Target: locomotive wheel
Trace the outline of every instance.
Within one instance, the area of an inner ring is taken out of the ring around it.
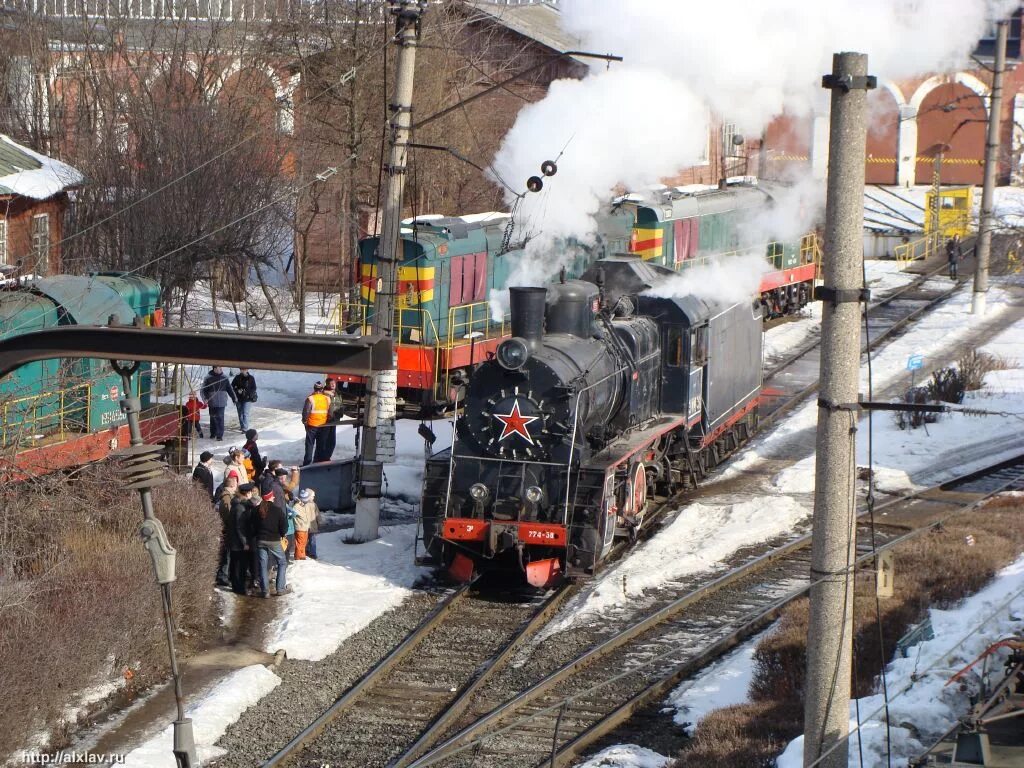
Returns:
[[[648,496],[648,490],[647,475],[643,462],[637,462],[632,469],[629,491],[629,503],[630,511],[634,519],[639,523],[646,511]]]

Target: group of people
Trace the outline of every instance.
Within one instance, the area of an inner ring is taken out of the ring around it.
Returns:
[[[194,392],[189,395],[185,408],[183,431],[186,437],[191,436],[193,429],[199,438],[204,438],[201,422],[201,410],[208,410],[210,438],[219,441],[224,441],[225,421],[224,415],[229,401],[235,404],[240,431],[245,432],[250,430],[249,420],[253,403],[257,402],[258,395],[255,377],[245,368],[240,369],[239,373],[229,380],[222,367],[214,366],[203,380],[198,394]]]
[[[256,378],[244,367],[230,382],[221,366],[214,366],[204,379],[198,394],[193,392],[189,396],[185,406],[183,433],[188,438],[194,431],[199,438],[204,437],[201,421],[201,410],[209,410],[210,439],[223,441],[225,427],[224,414],[229,401],[235,404],[238,415],[239,427],[249,440],[252,430],[249,421],[252,404],[258,401]],[[313,390],[305,399],[301,416],[305,431],[303,466],[316,462],[330,461],[336,448],[338,420],[342,417],[341,400],[337,393],[336,382],[331,378],[325,383],[318,381],[313,386]],[[242,450],[252,450],[248,443]]]
[[[316,537],[323,519],[312,488],[300,488],[300,471],[298,467],[285,468],[280,460],[264,461],[257,444],[258,432],[248,428],[243,448],[231,448],[224,460],[225,466],[222,483],[214,489],[213,453],[204,450],[192,478],[208,492],[221,521],[221,551],[216,578],[218,584],[242,595],[279,596],[289,593],[286,574],[289,561],[317,558]]]

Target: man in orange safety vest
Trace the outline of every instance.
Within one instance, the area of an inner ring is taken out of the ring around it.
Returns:
[[[324,433],[324,426],[328,420],[330,407],[330,398],[323,393],[324,385],[319,381],[314,384],[313,391],[306,399],[303,407],[302,418],[306,433],[303,466],[311,463],[316,452],[323,449]]]

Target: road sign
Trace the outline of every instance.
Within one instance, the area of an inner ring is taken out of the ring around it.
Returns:
[[[908,357],[907,364],[907,371],[913,371],[920,370],[923,366],[924,355],[915,354]]]

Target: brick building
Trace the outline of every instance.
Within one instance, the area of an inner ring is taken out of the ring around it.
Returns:
[[[83,180],[81,174],[71,166],[34,152],[16,143],[7,136],[0,134],[0,269],[6,274],[54,274],[61,271],[61,248],[64,214],[68,204],[68,191],[81,184]]]
[[[445,81],[438,89],[428,46],[418,54],[415,117],[424,118],[501,82],[511,81],[474,101],[466,111],[458,110],[417,133],[416,142],[441,144],[457,149],[483,167],[489,162],[523,106],[543,98],[552,80],[583,77],[587,70],[586,60],[561,55],[579,48],[579,42],[561,29],[558,10],[547,2],[506,3],[483,0],[456,0],[430,10],[436,19],[445,13],[446,27],[459,30],[453,42],[457,60],[443,62],[457,83]],[[351,204],[351,184],[343,172],[330,179],[317,202],[308,235],[296,237],[296,260],[304,263],[306,288],[341,293],[356,283],[357,264],[346,222],[355,221],[359,237],[378,232],[379,223],[373,204]],[[500,192],[476,170],[441,152],[416,150],[411,165],[419,164],[419,170],[410,173],[406,189],[407,213],[472,213],[502,205]],[[464,173],[471,177],[465,184],[444,186],[439,180]],[[468,131],[472,134],[461,147],[453,133]],[[330,115],[318,114],[311,122],[330,122]],[[320,86],[308,81],[306,91],[317,92]],[[462,195],[463,187],[473,191]]]
[[[869,93],[869,114],[871,119],[866,150],[866,182],[872,184],[931,184],[933,176],[935,147],[944,147],[941,165],[941,183],[981,185],[991,88],[995,27],[980,41],[974,55],[977,67],[896,81],[880,75],[877,89]],[[784,115],[774,120],[765,132],[763,150],[759,139],[747,142],[743,153],[752,157],[752,172],[774,179],[795,166],[809,166],[815,176],[824,177],[827,167],[829,121],[827,113],[797,117]],[[1008,55],[1000,123],[1000,148],[998,158],[998,184],[1024,179],[1021,166],[1024,141],[1024,66],[1020,63],[1021,35],[1021,10],[1010,17]]]

